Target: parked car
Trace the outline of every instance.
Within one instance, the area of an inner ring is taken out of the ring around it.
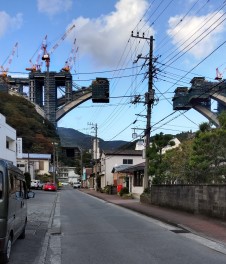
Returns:
[[[81,188],[81,183],[79,182],[74,182],[73,184],[73,188]]]
[[[56,191],[57,189],[56,184],[49,182],[48,182],[44,184],[43,189],[45,191]]]
[[[31,184],[30,188],[33,189],[43,189],[43,185],[45,185],[39,180],[31,180]]]
[[[21,171],[17,167],[10,163],[0,159],[0,223],[0,263],[5,263],[9,262],[12,244],[19,238],[24,239],[25,237],[25,230],[27,222],[27,199],[34,198],[35,194],[34,192],[27,192],[25,177]]]
[[[69,184],[69,182],[61,182],[61,185],[64,186],[68,186]]]

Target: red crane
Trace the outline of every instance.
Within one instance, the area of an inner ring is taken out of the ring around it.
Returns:
[[[10,55],[9,56],[9,60],[8,58],[7,64],[4,68],[2,64],[2,66],[0,66],[1,70],[1,72],[0,76],[4,78],[8,77],[7,76],[8,71],[10,66],[12,62],[12,60],[18,46],[18,42],[16,42],[14,46]]]
[[[66,62],[65,61],[65,65],[61,70],[66,72],[70,72],[71,68],[72,69],[75,62],[76,54],[78,51],[78,46],[76,49],[76,38],[75,38],[70,54]]]
[[[46,44],[47,39],[47,35],[46,35],[43,40],[40,48],[38,52],[38,55],[36,59],[36,62],[37,63],[33,64],[32,59],[32,57],[29,61],[31,65],[31,67],[26,68],[26,70],[34,72],[39,71],[41,71],[42,61],[40,64],[40,60],[43,50],[43,48]]]
[[[49,69],[50,61],[50,56],[61,43],[75,27],[75,25],[72,25],[64,34],[55,44],[48,53],[47,50],[47,44],[45,45],[43,45],[43,52],[42,61],[43,59],[46,63],[47,70]]]

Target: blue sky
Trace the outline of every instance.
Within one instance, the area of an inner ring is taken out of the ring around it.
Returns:
[[[145,37],[154,36],[154,57],[158,58],[156,66],[160,69],[154,82],[154,86],[156,93],[156,99],[152,112],[151,124],[152,128],[151,135],[161,132],[175,134],[188,130],[196,131],[200,123],[209,121],[193,109],[185,113],[179,112],[173,113],[172,100],[176,87],[181,86],[190,87],[190,80],[196,76],[203,76],[210,81],[214,81],[217,66],[223,73],[226,66],[226,47],[224,43],[226,35],[225,16],[226,3],[222,0],[167,0],[163,1],[151,0],[47,0],[22,0],[19,4],[17,0],[9,0],[2,3],[0,9],[0,65],[7,66],[7,58],[16,42],[18,42],[18,48],[9,69],[9,75],[25,76],[29,75],[25,68],[30,66],[29,62],[31,58],[35,62],[38,50],[45,35],[47,35],[47,47],[48,51],[59,40],[70,26],[74,24],[75,28],[51,55],[50,71],[59,71],[64,65],[70,53],[75,37],[78,50],[72,71],[74,84],[80,86],[89,86],[95,77],[105,77],[110,79],[110,104],[94,104],[91,100],[82,104],[73,110],[57,123],[59,127],[73,128],[89,135],[93,132],[89,123],[98,124],[98,137],[107,140],[121,140],[132,141],[132,133],[142,134],[142,129],[146,127],[146,121],[144,117],[137,115],[146,115],[146,106],[141,102],[137,104],[131,103],[134,95],[141,95],[141,101],[148,88],[147,79],[144,78],[147,67],[140,68],[145,61],[141,59],[135,64],[138,53],[144,57],[148,54],[149,42],[131,37],[131,31],[145,33]],[[214,102],[212,108],[216,108]]]

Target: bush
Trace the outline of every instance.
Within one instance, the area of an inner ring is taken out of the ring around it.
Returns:
[[[122,196],[125,194],[129,194],[129,189],[126,187],[124,187],[120,190],[119,195]]]
[[[151,191],[150,187],[148,187],[144,189],[143,194],[150,194],[151,192]]]

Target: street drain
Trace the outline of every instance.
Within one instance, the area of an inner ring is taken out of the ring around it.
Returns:
[[[191,233],[187,230],[183,229],[174,229],[176,230],[171,230],[172,232],[177,233]]]

